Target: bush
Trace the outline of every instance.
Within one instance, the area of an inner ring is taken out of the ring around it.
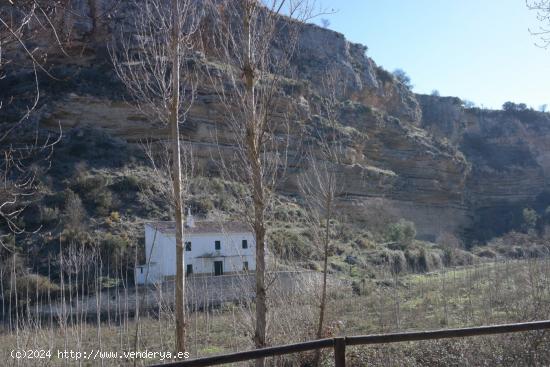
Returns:
[[[549,252],[548,248],[544,246],[538,245],[534,245],[525,249],[526,253],[526,256],[530,258],[542,258],[548,256]]]
[[[319,259],[319,252],[307,238],[304,234],[291,229],[285,229],[275,229],[269,236],[269,243],[272,251],[281,258],[287,260],[296,260],[303,261],[301,260]]]
[[[81,247],[92,246],[93,242],[92,238],[89,232],[82,230],[78,228],[70,228],[66,229],[61,233],[60,240],[66,243],[78,245]]]
[[[502,109],[507,112],[521,112],[527,110],[527,106],[525,103],[521,103],[517,104],[510,101],[503,103]]]
[[[192,198],[189,202],[189,205],[193,214],[202,215],[200,216],[205,216],[212,210],[214,206],[212,201],[209,197],[203,196],[197,198],[197,197]]]
[[[111,212],[109,217],[110,221],[117,223],[120,222],[120,213],[118,211],[115,211]]]
[[[373,247],[374,245],[374,243],[370,240],[367,238],[366,238],[362,237],[364,238],[359,238],[354,241],[355,245],[360,249],[368,249]]]
[[[539,217],[536,211],[530,208],[524,208],[522,212],[523,223],[523,227],[526,232],[535,229]]]
[[[403,252],[398,250],[396,251],[388,251],[388,265],[389,265],[392,272],[393,273],[398,274],[406,270],[407,266],[407,261]]]
[[[411,244],[416,236],[416,229],[414,223],[403,219],[398,222],[389,225],[386,231],[386,239],[389,241],[396,242],[404,244]]]
[[[471,265],[475,262],[475,257],[472,253],[460,249],[452,248],[445,248],[443,254],[443,261],[446,266],[460,266]]]
[[[65,190],[56,192],[56,193],[49,195],[45,196],[43,199],[42,204],[48,206],[61,208],[64,207],[66,200],[67,189]]]
[[[105,177],[97,175],[95,176],[86,175],[83,171],[78,171],[72,185],[75,191],[81,195],[86,203],[87,204],[93,206],[95,212],[99,215],[104,216],[108,215],[113,205],[113,197],[112,193],[108,187],[109,183]]]
[[[128,254],[129,247],[129,243],[127,239],[119,235],[114,235],[109,233],[105,233],[102,237],[100,241],[100,248],[103,261],[107,261],[114,264],[121,259],[131,255]]]
[[[140,178],[135,175],[126,175],[122,177],[122,178],[111,185],[112,189],[116,192],[125,193],[138,191],[140,188]]]
[[[413,271],[422,273],[423,272],[430,272],[440,268],[443,266],[442,254],[437,252],[431,251],[423,247],[419,248],[413,249],[407,249],[404,254],[407,261],[408,267]]]
[[[509,257],[517,259],[520,259],[525,257],[525,252],[523,248],[519,246],[513,246],[507,253]]]
[[[74,193],[71,189],[65,189],[64,194],[65,200],[63,216],[63,221],[65,225],[65,228],[72,229],[77,229],[82,227],[86,212],[82,204],[82,202],[78,194]]]
[[[382,84],[388,83],[393,81],[394,79],[393,75],[389,72],[381,67],[377,67],[376,69],[376,73],[377,77],[381,82],[382,80]]]
[[[493,249],[489,248],[485,248],[478,251],[476,251],[477,256],[485,258],[493,259],[497,257],[497,254]]]
[[[454,235],[454,234],[448,232],[444,232],[439,234],[436,240],[436,243],[443,248],[462,248],[463,245],[461,240]]]
[[[392,72],[395,78],[409,89],[411,89],[414,87],[411,82],[410,78],[404,70],[400,69],[396,69]]]
[[[113,197],[112,192],[105,188],[101,188],[90,192],[88,196],[88,200],[92,203],[97,214],[101,216],[105,216],[108,215],[113,205]]]
[[[46,206],[42,206],[41,208],[40,206],[41,222],[45,225],[49,225],[55,223],[59,218],[60,217],[58,208],[53,208]]]
[[[46,296],[50,291],[50,294],[58,292],[61,289],[58,285],[50,281],[47,277],[37,274],[26,274],[17,278],[17,292],[20,299],[26,299],[27,295],[33,301],[37,300],[37,295],[39,298]]]

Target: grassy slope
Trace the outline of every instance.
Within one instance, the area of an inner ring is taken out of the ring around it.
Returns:
[[[443,271],[427,275],[408,275],[382,280],[368,280],[363,284],[360,295],[355,294],[348,288],[331,289],[325,336],[365,334],[405,330],[468,326],[550,318],[550,260],[535,260],[488,264]],[[550,361],[546,333],[524,333],[519,335],[472,338],[461,340],[399,344],[387,346],[349,348],[348,354],[352,366],[368,364],[373,366],[402,365],[495,365],[524,365],[531,360],[544,364]],[[64,328],[62,324],[50,329],[47,319],[38,330],[19,330],[18,334],[4,332],[0,334],[0,344],[31,348],[68,349],[85,351],[99,348],[100,343],[106,351],[130,351],[135,349],[136,322],[131,318],[118,324],[103,323],[100,330],[93,324],[78,324]],[[190,313],[189,349],[193,357],[251,348],[251,326],[247,307],[228,306],[204,312]],[[316,308],[309,293],[271,305],[272,328],[270,334],[272,344],[289,343],[312,338]],[[140,350],[170,351],[173,343],[173,319],[168,311],[159,318],[143,317],[138,332]],[[309,358],[307,353],[290,359],[293,366]],[[1,360],[9,360],[8,349],[0,348]],[[54,365],[60,365],[62,361],[54,359]],[[114,361],[105,361],[106,365],[114,365]],[[147,361],[138,361],[138,365],[145,365]],[[132,364],[125,360],[121,365]],[[275,365],[283,365],[281,359]]]

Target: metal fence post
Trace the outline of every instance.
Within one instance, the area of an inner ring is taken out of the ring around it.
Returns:
[[[334,353],[335,367],[345,367],[346,363],[345,359],[345,355],[346,343],[345,338],[334,338]]]

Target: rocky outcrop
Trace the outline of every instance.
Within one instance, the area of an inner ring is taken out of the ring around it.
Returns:
[[[447,139],[462,152],[472,168],[467,178],[464,195],[466,204],[475,221],[486,223],[490,220],[491,224],[497,231],[480,234],[470,233],[473,238],[485,239],[510,229],[515,212],[525,207],[539,207],[543,209],[550,204],[547,198],[550,176],[550,115],[531,110],[517,111],[498,111],[484,110],[477,108],[465,109],[458,98],[444,98],[424,96],[418,96],[423,112],[422,127],[443,139]]]
[[[341,105],[339,109],[339,123],[347,132],[345,159],[338,169],[345,178],[342,203],[350,213],[362,214],[360,209],[376,198],[384,198],[403,217],[415,221],[421,237],[433,239],[443,232],[461,233],[465,229],[472,227],[480,210],[501,207],[503,202],[530,203],[548,188],[550,177],[550,125],[548,115],[528,111],[513,113],[464,108],[458,98],[415,95],[367,56],[367,47],[347,41],[341,34],[313,25],[306,25],[301,29],[298,49],[286,76],[290,83],[279,96],[278,107],[294,119],[294,133],[301,129],[318,129],[317,103],[324,91],[320,87],[323,75],[332,71],[339,75]],[[41,106],[36,116],[44,128],[56,128],[59,123],[67,130],[88,127],[100,128],[115,136],[134,143],[149,139],[163,140],[169,135],[166,128],[148,119],[126,103],[125,91],[113,73],[106,46],[121,28],[130,33],[134,8],[126,2],[107,0],[68,0],[71,11],[58,15],[64,26],[63,39],[64,51],[72,56],[65,58],[59,48],[51,47],[49,59],[51,68],[59,78],[41,80],[42,95]],[[182,132],[194,146],[194,150],[203,167],[219,152],[217,144],[221,143],[223,152],[233,149],[225,118],[227,112],[213,91],[202,84]],[[305,168],[299,159],[302,139],[297,135],[292,137],[289,177],[279,190],[291,194],[297,194],[296,178]],[[33,74],[19,71],[0,81],[8,88],[0,88],[0,97],[26,95],[32,86]],[[45,35],[37,41],[37,47],[49,47],[52,35]]]

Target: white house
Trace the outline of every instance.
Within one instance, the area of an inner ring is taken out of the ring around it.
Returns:
[[[248,225],[242,222],[195,221],[189,212],[184,229],[184,239],[185,243],[184,260],[186,276],[199,275],[219,275],[251,271],[255,271],[255,244],[254,237]],[[135,284],[155,284],[174,277],[176,272],[175,222],[151,222],[145,224],[145,264],[137,266],[135,270]]]

